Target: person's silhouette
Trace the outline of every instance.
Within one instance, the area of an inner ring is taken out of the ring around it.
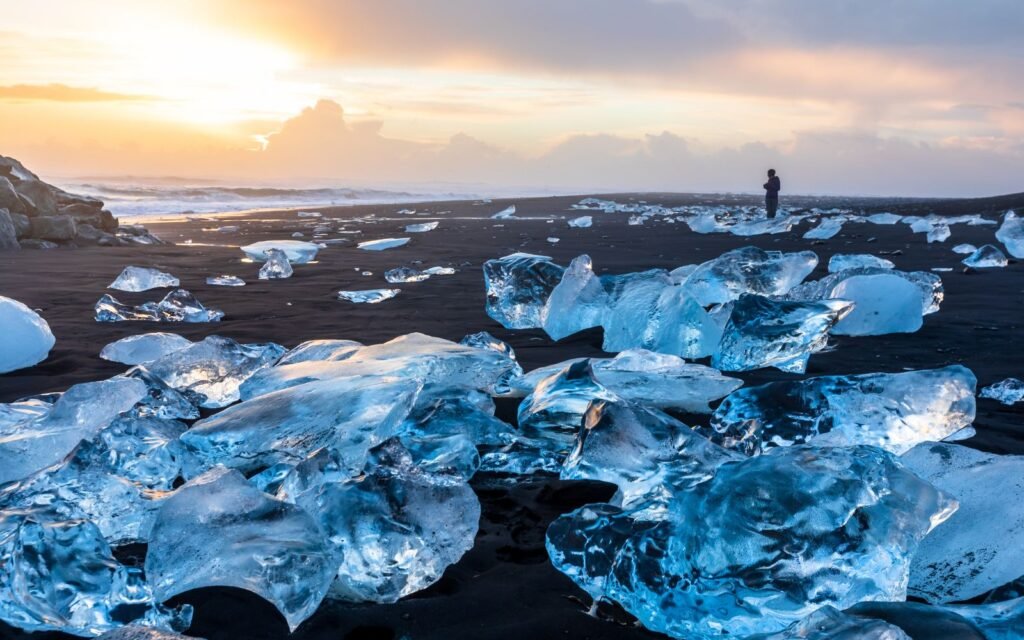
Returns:
[[[769,179],[763,186],[766,191],[766,196],[765,194],[767,218],[774,218],[778,209],[779,197],[779,192],[781,188],[781,182],[774,169],[769,169],[767,173]]]

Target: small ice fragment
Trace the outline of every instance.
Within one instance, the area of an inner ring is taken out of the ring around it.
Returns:
[[[553,263],[550,257],[523,253],[515,253],[502,258],[485,261],[483,267],[486,290],[486,313],[505,327],[511,329],[540,328],[543,324],[542,313],[548,297],[561,280],[565,269]]]
[[[229,225],[227,226],[221,226],[216,229],[217,232],[225,234],[234,233],[239,231],[240,227],[235,225]]]
[[[205,308],[189,291],[182,289],[177,289],[167,294],[159,303],[150,302],[134,307],[122,303],[107,293],[95,304],[95,321],[102,322],[139,321],[200,323],[209,322],[217,322],[225,316],[223,311]]]
[[[436,267],[431,267],[422,271],[422,273],[433,276],[436,275],[452,275],[456,273],[456,269],[449,267],[434,266]]]
[[[403,215],[414,215],[417,211],[413,209],[409,209],[405,208],[407,209],[402,209],[397,212],[398,214]]]
[[[46,359],[55,342],[55,338],[48,324],[39,314],[20,302],[11,298],[0,296],[0,364],[0,374],[32,366]]]
[[[285,279],[291,277],[293,273],[293,269],[285,252],[279,249],[273,248],[265,250],[266,260],[259,271],[259,279],[263,280],[276,279]]]
[[[260,263],[267,259],[266,253],[268,249],[277,249],[283,251],[291,264],[305,264],[315,259],[320,246],[314,243],[294,240],[274,240],[270,241],[263,241],[241,247],[242,251],[251,259]]]
[[[962,260],[962,264],[969,267],[978,269],[983,268],[996,268],[1008,266],[1008,260],[1006,256],[1000,249],[995,246],[990,244],[986,244],[977,249],[974,253]]]
[[[301,232],[295,232],[290,236],[293,238],[301,238],[306,237],[304,236],[306,235]]]
[[[170,353],[192,345],[192,341],[177,334],[161,332],[153,332],[144,334],[129,336],[105,346],[100,353],[100,358],[124,364],[135,365],[150,362]]]
[[[395,297],[401,292],[401,289],[373,289],[371,290],[362,290],[338,291],[337,295],[339,299],[355,303],[359,303],[376,304]]]
[[[560,238],[554,237],[548,237],[547,236],[546,241],[551,244],[556,244],[560,242]]]
[[[979,395],[979,397],[993,399],[1005,405],[1012,405],[1024,401],[1024,381],[1016,378],[1008,378],[984,388]]]
[[[893,225],[899,223],[904,217],[893,213],[880,213],[869,215],[866,219],[873,224],[882,225]]]
[[[1008,211],[1004,216],[1002,224],[995,235],[998,240],[1004,244],[1009,254],[1016,258],[1024,258],[1024,218],[1019,217],[1014,211]]]
[[[951,234],[950,227],[946,224],[942,224],[940,223],[933,226],[927,233],[927,239],[928,243],[939,242],[943,242],[949,238]]]
[[[405,228],[405,232],[410,233],[421,233],[431,231],[435,229],[439,226],[439,221],[434,221],[430,222],[407,225]]]
[[[304,218],[318,218],[322,217],[322,213],[313,211],[297,211],[297,217]]]
[[[244,280],[234,275],[221,275],[217,276],[207,277],[206,281],[207,285],[236,287],[245,286],[246,282]]]
[[[953,247],[952,251],[959,254],[968,255],[974,253],[977,249],[976,245],[964,243],[963,244],[959,244]]]
[[[398,283],[408,283],[426,281],[431,275],[409,267],[399,267],[385,272],[385,277],[386,281],[393,284]]]
[[[376,240],[362,242],[357,245],[357,248],[369,251],[379,251],[403,246],[409,242],[411,238],[384,238]]]
[[[505,209],[491,216],[492,219],[512,219],[515,217],[516,209],[516,205],[511,205]]]
[[[822,240],[831,238],[838,234],[842,229],[843,223],[843,219],[832,218],[822,219],[818,226],[804,233],[802,237],[805,239],[818,239]]]
[[[121,273],[107,288],[130,292],[139,292],[157,288],[176,287],[180,284],[179,279],[170,274],[151,268],[128,266]]]
[[[582,216],[568,220],[568,226],[574,228],[587,228],[591,227],[593,221],[591,216]]]
[[[874,268],[891,269],[895,268],[895,264],[892,261],[869,254],[836,254],[829,260],[828,269],[829,273],[835,273],[849,269],[870,267]]]

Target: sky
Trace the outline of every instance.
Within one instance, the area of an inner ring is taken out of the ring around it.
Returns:
[[[514,0],[122,0],[0,0],[0,154],[16,156],[45,178],[145,176],[319,186],[420,186],[480,185],[527,191],[758,191],[767,167],[777,168],[787,192],[863,195],[975,196],[1024,191],[1024,3],[1017,0]]]

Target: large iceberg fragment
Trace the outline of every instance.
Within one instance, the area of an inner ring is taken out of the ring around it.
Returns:
[[[124,364],[135,365],[154,361],[172,352],[180,350],[193,344],[190,340],[177,334],[161,332],[154,332],[130,336],[106,345],[100,352],[100,358]]]
[[[543,326],[543,310],[550,295],[563,278],[564,268],[553,263],[549,257],[522,253],[515,253],[502,258],[485,261],[483,268],[486,287],[486,313],[508,329],[538,328]]]
[[[283,279],[290,278],[294,272],[286,253],[280,249],[270,248],[265,251],[266,259],[259,271],[258,276],[260,280],[279,279]]]
[[[100,322],[142,321],[203,323],[220,321],[224,315],[223,311],[204,307],[188,290],[177,289],[167,294],[159,303],[150,302],[134,307],[122,303],[109,294],[103,295],[95,306],[95,320]]]
[[[541,313],[542,326],[547,334],[554,340],[558,340],[585,329],[602,325],[608,313],[611,300],[600,280],[593,272],[591,260],[588,255],[581,255],[574,259],[564,273],[558,285],[551,291]]]
[[[985,398],[994,399],[1005,405],[1012,405],[1016,403],[1024,401],[1024,381],[1014,378],[1008,378],[984,388],[978,396]]]
[[[874,445],[900,455],[921,442],[940,440],[971,424],[975,415],[975,377],[969,369],[955,364],[946,368],[889,374],[880,373],[846,376],[826,376],[790,381],[780,381],[738,390],[726,397],[713,414],[707,435],[727,448],[738,449],[750,455],[775,447],[806,443],[821,447],[829,446]]]
[[[369,251],[379,251],[403,246],[409,242],[411,238],[384,238],[375,240],[362,242],[358,243],[357,248]]]
[[[774,300],[756,295],[744,294],[735,302],[716,351],[712,357],[712,366],[723,371],[745,371],[772,366],[788,372],[804,373],[810,354],[826,347],[829,330],[853,309],[853,304],[844,300],[825,300],[818,302],[795,302]]]
[[[262,241],[241,247],[242,251],[252,260],[262,262],[268,259],[268,250],[274,249],[284,252],[290,264],[305,264],[314,260],[319,250],[320,245],[313,243],[295,240],[273,240],[271,241]]]
[[[873,275],[857,275],[840,280],[831,291],[831,298],[853,301],[854,307],[832,330],[832,334],[857,336],[874,335],[884,335],[896,333],[913,333],[922,327],[924,309],[919,287],[899,275],[877,274]]]
[[[829,273],[837,273],[848,269],[859,268],[872,268],[891,269],[895,268],[895,264],[889,260],[869,254],[835,254],[829,259],[828,268]]]
[[[838,610],[831,606],[825,606],[799,621],[794,623],[782,631],[770,634],[758,634],[744,640],[913,640],[899,627],[881,620],[851,615]]]
[[[982,246],[969,256],[961,261],[963,265],[973,268],[993,268],[1004,267],[1008,265],[1008,259],[998,247],[990,244],[987,244]]]
[[[340,300],[345,300],[354,303],[359,303],[376,304],[395,297],[401,292],[401,289],[375,289],[371,290],[364,290],[338,291],[337,295]]]
[[[178,287],[180,283],[179,279],[170,274],[152,268],[127,266],[120,274],[107,288],[129,292],[139,292],[159,288]]]
[[[835,293],[841,283],[850,278],[877,275],[900,277],[915,285],[919,290],[922,301],[923,314],[926,315],[937,312],[944,297],[944,291],[941,278],[936,274],[922,271],[908,272],[885,268],[867,267],[844,269],[837,273],[832,273],[821,279],[804,283],[794,288],[782,297],[792,300],[822,300],[841,297]],[[854,290],[862,288],[858,286]]]
[[[46,359],[55,343],[55,339],[46,321],[37,313],[19,301],[0,295],[0,326],[4,327],[0,335],[0,374],[32,366]]]
[[[1024,576],[1024,557],[1019,551],[1024,542],[1024,456],[996,455],[953,444],[931,442],[918,445],[900,458],[908,469],[956,499],[960,506],[949,520],[929,534],[921,544],[911,566],[909,589],[911,594],[929,601],[943,603],[969,600]]]
[[[292,631],[316,610],[326,593],[334,573],[332,553],[315,519],[300,507],[274,499],[253,486],[238,472],[220,468],[192,480],[167,499],[153,526],[145,562],[146,574],[158,599],[163,600],[192,589],[213,586],[229,586],[248,590],[271,602],[283,615]]]
[[[1008,211],[1004,216],[1002,224],[995,235],[998,240],[1003,243],[1010,255],[1016,258],[1024,258],[1024,218],[1019,217],[1014,211]]]
[[[767,296],[784,294],[804,280],[813,270],[819,261],[815,253],[808,251],[789,253],[762,250],[756,247],[745,247],[724,253],[718,257],[703,263],[683,282],[683,288],[703,306],[725,303],[736,299],[746,292]]]

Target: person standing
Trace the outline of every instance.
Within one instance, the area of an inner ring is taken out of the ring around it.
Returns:
[[[768,181],[763,186],[766,191],[765,195],[767,216],[770,220],[774,218],[778,209],[779,197],[779,192],[781,188],[781,182],[774,169],[769,169],[767,173],[768,177]]]

